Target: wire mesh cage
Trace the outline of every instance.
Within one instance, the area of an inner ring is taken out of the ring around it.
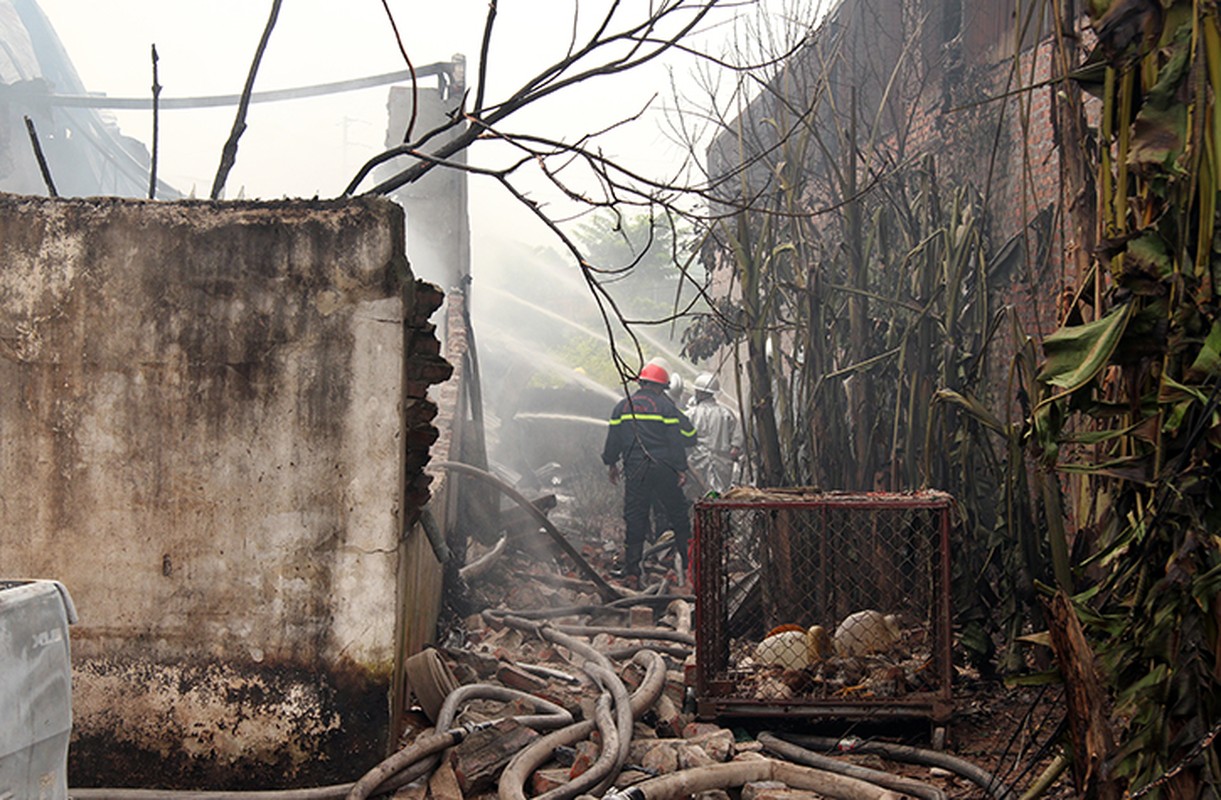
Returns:
[[[898,494],[819,493],[802,490],[738,490],[718,499],[700,501],[695,508],[695,565],[697,592],[697,662],[695,680],[697,711],[701,717],[793,715],[846,718],[923,717],[943,723],[951,713],[952,652],[949,589],[949,535],[953,502],[948,494],[932,491]]]

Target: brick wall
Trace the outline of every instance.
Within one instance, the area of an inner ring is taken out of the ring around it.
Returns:
[[[944,43],[928,28],[919,3],[847,0],[823,27],[815,44],[800,54],[777,82],[800,109],[819,90],[821,77],[830,68],[831,82],[816,114],[819,134],[832,159],[842,160],[842,135],[852,103],[857,103],[857,143],[869,171],[862,167],[858,185],[864,187],[875,177],[884,180],[930,158],[942,193],[971,186],[986,220],[987,252],[1000,261],[992,277],[994,300],[1011,308],[1027,335],[1042,336],[1057,328],[1057,303],[1062,292],[1073,287],[1074,276],[1066,274],[1062,253],[1075,244],[1064,239],[1060,152],[1056,142],[1056,85],[1023,90],[1046,82],[1052,74],[1053,41],[1048,37],[1013,54],[1014,21],[1012,0],[986,0],[964,5],[962,32]],[[815,233],[807,238],[815,258],[840,246],[835,214],[821,213],[844,202],[825,162],[828,152],[820,147],[809,160],[814,177],[805,197]],[[743,118],[760,122],[743,127],[747,144],[762,152],[774,145],[772,120],[785,116],[765,93],[750,106]],[[729,128],[709,149],[710,172],[725,173],[738,161],[738,141]],[[759,188],[774,178],[774,165],[750,168],[747,178]],[[903,35],[920,37],[920,59],[904,48]],[[996,357],[1008,359],[1017,343],[1005,340]],[[713,284],[727,290],[724,270],[716,270]],[[902,19],[903,28],[896,33],[894,21]],[[881,134],[871,132],[876,120]]]

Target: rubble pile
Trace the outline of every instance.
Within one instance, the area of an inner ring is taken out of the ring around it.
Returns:
[[[450,625],[437,648],[419,659],[429,665],[409,672],[419,707],[412,711],[395,765],[366,780],[347,797],[390,796],[420,800],[482,798],[563,800],[583,796],[644,800],[697,796],[704,800],[812,800],[817,797],[888,798],[906,795],[945,800],[943,789],[891,773],[865,769],[859,777],[844,774],[855,766],[808,766],[778,752],[787,746],[696,719],[688,677],[694,666],[694,598],[663,552],[646,562],[647,589],[638,592],[613,584],[618,597],[607,601],[597,585],[562,570],[554,557],[531,547],[501,542],[486,548],[473,544],[468,563],[480,565],[467,593],[480,610]],[[615,548],[594,544],[579,551],[604,575]],[[915,772],[927,780],[927,768]]]

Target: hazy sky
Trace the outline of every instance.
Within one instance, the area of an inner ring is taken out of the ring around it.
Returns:
[[[150,44],[157,47],[163,99],[240,93],[272,4],[270,0],[38,0],[57,32],[88,91],[115,97],[151,96]],[[335,197],[343,190],[362,163],[385,148],[387,86],[323,97],[252,105],[225,192],[227,198]],[[406,67],[380,0],[285,0],[259,70],[254,91],[285,89],[397,71]],[[695,61],[681,56],[625,76],[581,84],[503,125],[507,130],[573,140],[639,112],[656,95],[651,112],[599,141],[606,152],[637,172],[671,175],[684,156],[662,131],[666,108],[673,106],[671,72],[679,82],[689,81]],[[596,23],[611,0],[501,0],[490,56],[489,103],[506,97],[529,77],[561,58],[568,48],[576,7],[585,26]],[[559,247],[551,233],[498,185],[476,176],[470,182],[473,271],[477,281],[493,281],[541,246]],[[158,177],[185,193],[207,198],[236,110],[232,107],[161,111]],[[404,43],[416,67],[450,60],[456,52],[468,56],[468,86],[473,85],[488,0],[389,1]],[[703,42],[726,39],[734,15],[754,13],[750,2],[726,0],[727,8],[705,26]],[[112,111],[125,134],[151,144],[151,111]],[[571,214],[574,207],[539,179],[524,184],[556,217]],[[654,0],[622,0],[623,19],[638,20]],[[495,160],[497,149],[478,142],[468,156],[475,165]],[[780,10],[812,0],[771,0],[764,4]],[[476,311],[485,318],[489,294]]]
[[[38,0],[64,45],[87,90],[115,97],[151,97],[150,45],[157,45],[162,99],[240,94],[272,4],[271,0]],[[343,190],[362,163],[385,148],[388,86],[323,97],[252,105],[226,189],[227,198],[335,197]],[[254,91],[285,89],[397,71],[406,67],[380,0],[285,0],[258,73]],[[639,173],[672,174],[684,156],[662,131],[666,108],[672,107],[671,73],[681,83],[689,83],[696,61],[680,56],[625,76],[581,84],[506,122],[505,130],[573,140],[637,113],[656,95],[651,111],[599,141],[604,151]],[[488,102],[504,99],[526,79],[565,55],[578,7],[586,32],[611,0],[501,0],[490,56]],[[468,56],[468,87],[474,83],[488,0],[388,0],[406,47],[416,67],[450,60],[456,52]],[[559,245],[547,229],[493,182],[473,176],[470,185],[473,269],[478,283],[518,264],[538,247]],[[231,106],[196,110],[163,110],[160,116],[159,177],[185,193],[207,198],[237,109]],[[734,15],[755,14],[751,0],[726,0],[726,8],[706,25],[700,41],[714,51],[731,34]],[[112,111],[124,134],[151,144],[151,111]],[[558,193],[538,180],[525,183],[533,198],[561,216],[573,212]],[[620,0],[625,19],[638,19],[655,0]],[[467,154],[473,164],[494,162],[498,150],[480,142]],[[776,14],[815,0],[761,0]],[[483,304],[496,300],[487,292]]]
[[[162,98],[240,93],[271,6],[270,0],[38,0],[64,44],[88,90],[113,96],[148,97],[151,83],[150,45],[157,45]],[[228,197],[334,196],[342,190],[361,163],[384,147],[388,86],[320,98],[252,105],[226,192]],[[289,0],[284,3],[255,83],[255,91],[289,88],[401,70],[405,67],[380,0]],[[565,51],[572,22],[571,0],[519,0],[501,3],[489,62],[493,65],[488,98],[500,97]],[[574,137],[611,123],[641,108],[652,94],[659,92],[658,109],[669,97],[667,73],[660,66],[629,79],[593,82],[575,89],[520,119],[509,127]],[[207,196],[236,113],[234,107],[161,112],[159,176],[184,192]],[[474,71],[488,0],[447,0],[443,3],[390,0],[408,54],[417,66],[449,60],[454,53],[465,53]],[[658,129],[660,110],[607,141],[633,163],[649,169],[664,169],[678,157]],[[476,226],[486,231],[517,216],[503,210],[501,190],[472,185],[472,209],[483,218]],[[125,134],[151,142],[150,112],[114,112]],[[585,11],[607,6],[604,1],[583,0]],[[644,7],[644,0],[634,0],[624,5]]]

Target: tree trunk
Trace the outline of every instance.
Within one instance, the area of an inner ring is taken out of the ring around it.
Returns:
[[[1073,763],[1074,777],[1078,791],[1082,796],[1102,800],[1119,800],[1123,795],[1121,785],[1108,773],[1107,762],[1114,750],[1114,739],[1107,720],[1107,694],[1095,663],[1095,656],[1086,639],[1067,593],[1059,590],[1048,604],[1048,623],[1052,645],[1066,689],[1068,727],[1073,747]]]

